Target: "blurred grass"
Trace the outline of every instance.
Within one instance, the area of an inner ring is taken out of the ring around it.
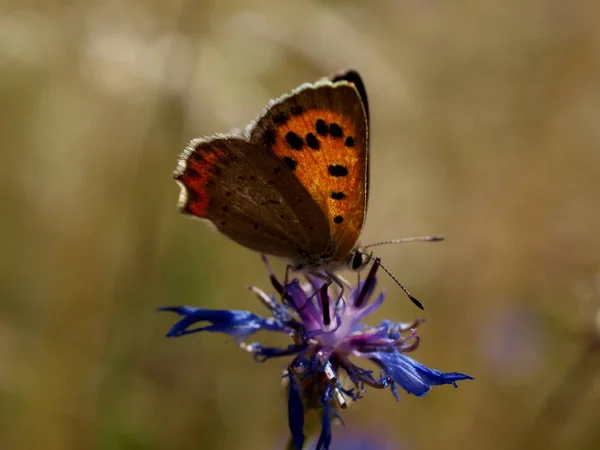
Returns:
[[[600,219],[600,134],[597,122],[600,112],[599,3],[588,1],[415,1],[205,2],[113,1],[101,2],[5,2],[0,11],[0,124],[2,135],[0,242],[0,449],[80,449],[273,448],[287,431],[280,389],[280,362],[258,365],[219,335],[167,341],[163,337],[173,318],[153,313],[161,303],[261,309],[244,285],[269,286],[257,256],[176,212],[177,187],[170,177],[179,153],[190,138],[246,125],[272,97],[338,69],[358,68],[367,84],[372,114],[372,179],[368,221],[362,242],[413,235],[444,233],[447,243],[381,248],[380,253],[386,266],[427,305],[418,360],[442,370],[460,370],[478,377],[458,390],[439,388],[422,400],[403,396],[397,405],[388,392],[371,392],[344,415],[347,426],[376,431],[416,449],[598,448],[598,385],[595,367],[576,379],[585,397],[572,396],[568,376],[588,345],[582,334],[592,327],[599,301]],[[409,320],[418,314],[389,279],[381,279],[390,296],[380,316]],[[564,391],[561,420],[547,413],[548,401]]]

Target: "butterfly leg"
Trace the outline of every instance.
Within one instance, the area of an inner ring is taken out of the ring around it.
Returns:
[[[294,266],[290,264],[287,264],[284,277],[283,290],[281,294],[282,296],[282,303],[285,304],[289,302],[289,297],[287,296],[287,292],[286,292],[289,281],[289,277],[290,271],[294,271]]]
[[[289,271],[293,269],[293,266],[287,265],[284,279],[283,284],[279,282],[276,276],[275,276],[265,255],[263,253],[262,258],[263,262],[265,265],[269,274],[270,280],[272,285],[278,294],[281,295],[281,301],[283,305],[290,299],[287,295],[286,289],[289,282]]]
[[[290,264],[289,263],[286,267],[284,279],[284,286],[288,286],[287,285],[289,281],[289,273],[291,269],[292,271],[294,267]]]
[[[351,290],[352,285],[343,277],[335,272],[327,271],[326,274],[328,278],[329,279],[339,286],[342,290],[346,287]]]
[[[339,275],[333,272],[328,271],[324,272],[315,272],[310,274],[313,276],[326,282],[327,286],[329,286],[334,283],[340,290],[336,303],[340,301],[343,297],[346,288],[351,289],[351,285],[346,279]]]
[[[272,286],[273,286],[277,293],[283,296],[284,292],[284,288],[274,274],[266,257],[263,253],[261,256],[263,262],[267,269]]]

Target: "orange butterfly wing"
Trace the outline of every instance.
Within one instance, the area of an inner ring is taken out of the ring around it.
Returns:
[[[345,260],[355,246],[364,224],[367,205],[368,155],[368,125],[365,89],[360,81],[360,93],[357,84],[342,78],[338,81],[322,81],[301,86],[290,94],[271,103],[263,116],[249,128],[251,141],[267,148],[291,168],[296,177],[319,206],[329,221],[331,244],[326,254],[315,256],[337,262]],[[359,79],[358,74],[351,72]]]

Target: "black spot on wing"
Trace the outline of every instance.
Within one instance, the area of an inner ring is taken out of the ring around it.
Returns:
[[[320,143],[316,136],[312,133],[308,133],[305,138],[308,147],[314,150],[319,150],[320,148]]]
[[[291,149],[296,150],[300,150],[302,149],[304,145],[304,141],[303,140],[299,135],[292,131],[291,131],[286,134],[285,138],[288,145]]]
[[[289,118],[287,114],[283,113],[278,113],[273,116],[273,121],[275,124],[279,126],[285,124],[288,120]]]
[[[295,170],[297,167],[297,161],[290,157],[286,156],[283,158],[283,162],[290,167],[291,170]]]
[[[343,135],[343,131],[339,124],[333,123],[331,125],[330,123],[329,131],[332,137],[342,137]]]
[[[264,147],[271,148],[276,142],[276,134],[275,130],[271,128],[267,128],[262,138],[262,142]]]
[[[329,128],[326,123],[323,119],[318,119],[315,125],[315,129],[318,134],[322,136],[326,136],[329,132]]]
[[[192,167],[187,167],[184,174],[185,176],[190,178],[195,179],[200,177],[200,175],[198,171]],[[182,175],[179,175],[180,179]]]
[[[332,164],[328,166],[328,171],[331,176],[336,177],[344,177],[348,175],[348,170],[345,166],[337,164]]]
[[[186,189],[187,195],[187,202],[188,204],[192,204],[200,202],[203,200],[203,196],[193,189]]]

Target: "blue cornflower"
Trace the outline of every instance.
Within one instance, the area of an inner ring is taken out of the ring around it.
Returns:
[[[368,385],[374,388],[389,388],[398,401],[398,386],[409,393],[420,397],[426,394],[434,385],[449,384],[456,386],[456,381],[473,378],[458,372],[444,373],[427,367],[405,355],[419,347],[417,327],[423,320],[416,320],[411,323],[384,321],[373,327],[365,324],[361,321],[381,306],[384,300],[383,291],[372,301],[376,283],[376,273],[380,265],[377,258],[366,279],[351,288],[342,289],[318,277],[307,275],[305,284],[296,279],[284,285],[275,278],[263,256],[273,286],[281,298],[281,302],[256,287],[250,288],[270,311],[272,317],[263,317],[247,311],[235,310],[217,310],[187,307],[161,307],[161,311],[172,311],[183,317],[168,332],[167,337],[177,337],[201,331],[221,332],[232,336],[239,347],[253,354],[256,360],[262,362],[274,357],[295,355],[284,374],[288,382],[288,419],[291,435],[290,448],[302,449],[305,442],[304,428],[307,410],[316,410],[320,415],[320,433],[316,450],[328,450],[331,442],[331,420],[338,417],[337,408],[346,408],[348,399],[357,401]],[[246,343],[249,337],[260,330],[284,333],[292,338],[293,343],[284,348],[262,346],[258,342]],[[381,368],[377,375],[350,362],[351,356],[368,359]]]

